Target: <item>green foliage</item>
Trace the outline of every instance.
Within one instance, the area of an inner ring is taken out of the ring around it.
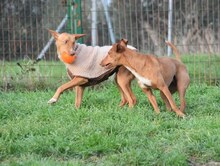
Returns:
[[[64,64],[60,62],[49,61],[41,61],[37,63],[34,63],[34,61],[28,60],[22,60],[24,61],[10,62],[0,62],[0,72],[1,70],[0,77],[2,78],[0,81],[0,90],[35,90],[53,88],[57,88],[58,85],[60,85],[68,80]]]
[[[183,119],[178,118],[175,113],[166,111],[164,104],[160,98],[159,93],[155,93],[161,110],[159,115],[155,114],[145,95],[141,91],[136,84],[132,86],[138,100],[137,104],[132,110],[127,107],[119,108],[120,97],[116,86],[111,83],[108,83],[95,89],[90,87],[86,89],[81,108],[77,111],[74,107],[74,93],[70,91],[63,93],[58,103],[51,105],[46,104],[55,91],[20,91],[0,92],[0,159],[1,165],[187,165],[191,162],[201,163],[205,163],[209,161],[220,161],[220,128],[219,124],[220,118],[219,105],[220,97],[220,89],[217,87],[202,85],[191,84],[186,95],[187,105],[186,112],[187,116]]]

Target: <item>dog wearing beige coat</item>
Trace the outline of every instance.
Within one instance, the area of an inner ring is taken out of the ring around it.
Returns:
[[[77,43],[77,39],[78,39],[86,35],[84,34],[79,34],[59,33],[50,29],[49,31],[55,39],[55,43],[57,48],[57,53],[60,60],[65,64],[70,81],[58,87],[54,95],[48,102],[50,104],[57,102],[61,94],[66,90],[75,87],[76,92],[75,103],[75,107],[79,108],[81,104],[85,87],[95,85],[108,79],[112,74],[116,73],[116,82],[119,88],[121,95],[121,99],[120,106],[124,106],[127,103],[129,103],[129,107],[133,107],[136,102],[136,98],[133,93],[131,89],[131,82],[134,78],[133,74],[123,66],[109,69],[106,69],[100,66],[101,60],[106,57],[108,52],[112,46],[102,46],[104,47],[95,46],[95,47]],[[135,50],[135,48],[131,46],[127,46],[132,49]],[[67,61],[68,55],[70,60]]]

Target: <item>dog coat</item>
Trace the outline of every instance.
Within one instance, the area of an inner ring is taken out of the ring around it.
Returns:
[[[108,52],[111,48],[113,46],[105,46],[101,47],[97,46],[93,47],[94,46],[86,46],[85,44],[81,44],[77,43],[74,49],[76,53],[76,59],[72,64],[64,63],[68,70],[75,76],[79,76],[87,78],[94,78],[98,77],[103,74],[107,72],[112,69],[106,69],[100,65],[101,61],[107,56]]]

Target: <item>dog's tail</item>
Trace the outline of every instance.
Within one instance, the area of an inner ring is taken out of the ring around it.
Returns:
[[[165,41],[167,45],[171,47],[172,48],[177,60],[181,61],[180,53],[179,52],[175,45],[174,45],[170,42],[169,41]]]

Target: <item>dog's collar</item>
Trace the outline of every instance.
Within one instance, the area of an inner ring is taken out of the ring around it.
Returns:
[[[78,47],[78,44],[76,42],[74,49],[74,51],[77,51]]]
[[[74,47],[75,54],[78,55],[80,54],[81,50],[80,44],[76,43]]]

